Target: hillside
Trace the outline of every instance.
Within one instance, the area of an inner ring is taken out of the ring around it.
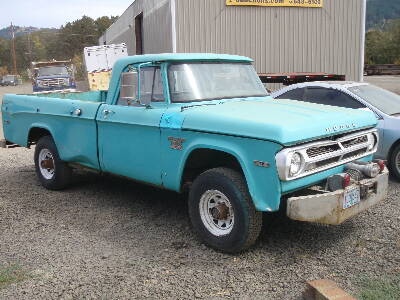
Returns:
[[[41,30],[52,31],[56,30],[57,29],[39,28],[33,27],[31,26],[27,27],[15,26],[14,24],[14,30],[15,36],[19,36],[24,35],[30,32],[36,32]],[[0,29],[0,38],[9,39],[11,39],[11,26],[10,26]]]
[[[367,16],[366,25],[367,29],[375,27],[381,28],[387,20],[392,19],[400,19],[400,0],[367,0]]]

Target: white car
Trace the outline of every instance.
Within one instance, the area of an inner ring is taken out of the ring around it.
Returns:
[[[378,128],[380,139],[377,153],[375,155],[376,158],[387,160],[392,173],[396,178],[400,180],[400,96],[387,90],[365,83],[337,81],[333,82],[311,82],[295,84],[281,89],[271,94],[274,99],[289,99],[326,105],[337,106],[356,109],[368,109],[374,112],[378,120]]]

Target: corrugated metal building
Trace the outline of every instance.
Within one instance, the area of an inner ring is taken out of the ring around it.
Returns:
[[[348,80],[362,81],[363,72],[366,0],[323,0],[323,7],[316,8],[294,7],[234,6],[227,5],[227,0],[136,0],[106,32],[99,40],[99,44],[108,44],[126,42],[129,54],[177,52],[204,52],[238,54],[254,58],[256,68],[259,73],[307,72],[323,72],[345,74]]]

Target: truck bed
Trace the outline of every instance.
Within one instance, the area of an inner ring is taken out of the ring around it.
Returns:
[[[97,149],[97,133],[96,116],[100,106],[105,102],[107,92],[97,91],[92,92],[54,93],[46,93],[30,95],[5,95],[3,99],[2,111],[3,117],[3,126],[5,138],[8,142],[22,146],[28,147],[32,138],[44,131],[55,138],[56,145],[63,160],[68,161],[73,161],[89,167],[97,169],[99,167]]]
[[[97,102],[105,102],[107,97],[107,91],[91,91],[87,92],[71,92],[67,93],[63,92],[55,92],[43,93],[33,94],[33,96],[42,97],[61,99],[76,100],[86,101]]]

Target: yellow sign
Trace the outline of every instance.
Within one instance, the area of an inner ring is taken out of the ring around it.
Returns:
[[[292,7],[323,7],[323,0],[226,0],[226,5],[239,6],[241,5],[246,6],[269,6]]]

